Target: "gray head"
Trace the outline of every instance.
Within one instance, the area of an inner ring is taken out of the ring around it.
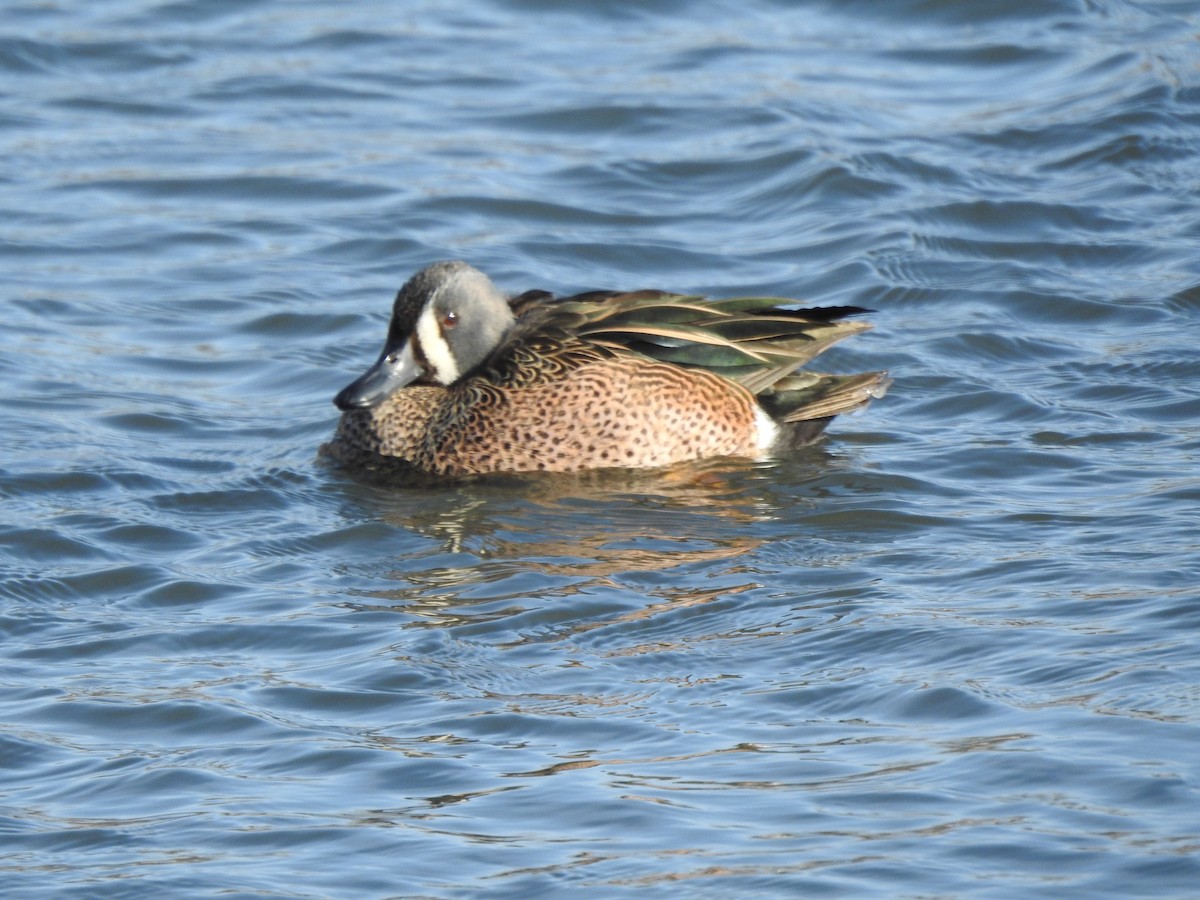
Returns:
[[[334,402],[341,410],[376,406],[394,391],[413,382],[450,385],[477,368],[500,343],[515,321],[507,301],[484,274],[461,261],[438,262],[416,273],[397,293],[385,348],[371,370],[339,393]]]

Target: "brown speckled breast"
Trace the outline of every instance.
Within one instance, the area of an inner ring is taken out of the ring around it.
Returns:
[[[380,455],[407,460],[420,469],[437,474],[464,475],[503,471],[569,471],[605,467],[651,467],[711,456],[756,454],[756,402],[747,390],[729,380],[703,370],[682,368],[634,358],[614,358],[592,361],[533,384],[500,388],[480,377],[449,388],[416,386],[401,389],[374,409],[344,413],[330,452],[343,460]]]

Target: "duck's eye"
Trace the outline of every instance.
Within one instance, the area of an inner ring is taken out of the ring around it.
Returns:
[[[444,328],[454,328],[458,323],[458,316],[456,312],[452,311],[445,311],[441,317],[441,323]]]

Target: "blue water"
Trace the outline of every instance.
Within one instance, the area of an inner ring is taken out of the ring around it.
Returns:
[[[0,883],[11,896],[546,897],[588,891],[590,896],[1187,897],[1200,887],[1200,10],[1193,2],[954,2],[939,0],[546,3],[533,0],[389,2],[25,2],[0,6],[0,247],[4,280],[0,486]],[[377,353],[393,291],[413,270],[439,258],[466,258],[509,290],[659,287],[721,296],[759,292],[871,307],[876,330],[830,351],[831,370],[891,369],[893,390],[863,413],[836,421],[826,442],[783,460],[705,462],[664,471],[402,485],[338,471],[317,455],[337,420],[331,397]]]

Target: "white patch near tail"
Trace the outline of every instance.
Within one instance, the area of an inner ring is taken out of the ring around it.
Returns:
[[[761,406],[756,403],[754,407],[755,411],[755,442],[758,449],[764,453],[771,451],[775,446],[780,434],[780,428]]]
[[[423,311],[418,319],[414,332],[421,354],[431,370],[432,381],[444,385],[450,385],[459,379],[460,372],[450,347],[443,335],[431,302]]]

